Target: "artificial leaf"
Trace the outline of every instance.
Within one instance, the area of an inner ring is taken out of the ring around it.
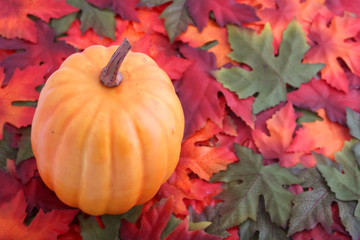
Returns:
[[[253,7],[245,4],[241,4],[233,0],[187,0],[186,4],[188,8],[191,15],[200,31],[201,32],[208,22],[209,16],[210,11],[212,11],[215,17],[217,23],[222,27],[228,24],[234,24],[241,25],[242,23],[251,22],[259,20]]]
[[[271,221],[269,214],[266,212],[263,199],[261,197],[260,201],[257,216],[257,220],[248,219],[247,221],[240,225],[240,239],[243,240],[251,239],[256,231],[258,231],[259,235],[258,239],[261,240],[274,239],[281,240],[285,240],[290,239],[286,236],[286,232],[280,227]]]
[[[105,239],[110,239],[112,240],[119,239],[119,231],[121,224],[121,219],[126,219],[131,222],[135,222],[137,219],[141,212],[142,206],[140,205],[134,207],[127,212],[123,214],[119,215],[105,215],[99,216],[104,227],[102,228],[94,218],[90,216],[86,218],[82,215],[79,215],[79,219],[81,228],[81,235],[84,239],[88,240]],[[136,219],[131,219],[131,221],[129,217],[135,217]]]
[[[319,116],[324,120],[306,123],[303,123],[303,128],[301,128],[296,131],[296,135],[293,140],[291,146],[288,147],[287,151],[299,152],[304,151],[302,152],[318,151],[328,157],[333,158],[335,152],[339,151],[343,146],[345,141],[350,139],[351,137],[348,129],[341,125],[333,122],[329,120],[324,110],[325,109],[319,109],[317,112]]]
[[[1,8],[0,9],[0,34],[4,37],[9,39],[18,38],[24,39],[32,42],[36,42],[44,36],[37,34],[35,23],[27,16],[30,14],[35,16],[49,23],[49,18],[59,18],[70,13],[77,11],[77,9],[67,4],[65,0],[38,0],[34,1],[30,0],[15,0],[10,3],[6,0],[1,0],[0,3]]]
[[[301,185],[304,188],[309,190],[303,192],[296,195],[293,200],[294,206],[291,212],[288,234],[290,236],[297,232],[305,230],[309,230],[315,227],[319,223],[325,228],[327,232],[331,232],[331,227],[333,222],[332,218],[331,203],[335,200],[335,196],[330,190],[325,181],[320,174],[317,169],[311,168],[302,173],[304,181]]]
[[[8,124],[4,124],[2,132],[3,132],[2,138],[0,141],[0,168],[3,169],[6,167],[6,160],[9,159],[14,159],[16,158],[17,152],[16,146],[13,145],[15,144],[12,144],[14,136],[16,133],[16,129],[15,127]]]
[[[331,233],[329,233],[321,226],[323,225],[318,224],[316,227],[310,230],[299,232],[294,234],[292,237],[293,240],[304,240],[313,239],[313,240],[318,239],[322,239],[341,240],[351,240],[347,238],[338,237],[335,235]]]
[[[182,145],[179,163],[173,174],[169,180],[169,182],[178,186],[186,191],[190,191],[191,186],[189,174],[189,170],[194,173],[202,179],[209,181],[210,178],[213,174],[225,169],[228,164],[236,159],[233,153],[226,148],[222,147],[217,147],[206,145],[197,145],[197,143],[208,140],[216,134],[220,132],[220,128],[210,121],[208,121],[204,127],[186,140]]]
[[[29,67],[21,71],[17,69],[14,74],[9,84],[5,87],[0,89],[0,106],[2,113],[0,119],[0,138],[2,138],[3,132],[3,125],[7,122],[19,128],[31,124],[35,108],[31,107],[26,107],[14,106],[11,104],[15,101],[21,100],[28,101],[37,100],[39,93],[35,88],[45,82],[44,76],[45,76],[48,67],[45,63],[44,65],[35,67]]]
[[[288,84],[294,87],[298,87],[303,83],[307,82],[324,66],[321,64],[302,64],[301,60],[309,48],[306,42],[305,36],[299,23],[295,20],[290,22],[286,30],[284,31],[279,51],[279,56],[275,57],[272,43],[273,38],[270,26],[267,23],[260,35],[255,32],[248,29],[232,26],[228,26],[229,40],[231,47],[234,51],[229,55],[235,61],[249,65],[253,71],[246,70],[240,67],[233,67],[229,69],[223,68],[216,72],[216,77],[225,87],[234,92],[236,92],[239,98],[246,98],[258,94],[253,105],[253,113],[256,114],[270,107],[274,106],[280,102],[286,100],[286,85]]]
[[[160,196],[164,198],[174,197],[175,201],[173,209],[173,213],[177,215],[188,215],[188,211],[189,205],[193,207],[197,212],[201,212],[206,206],[214,204],[219,201],[212,198],[221,192],[220,183],[210,183],[203,180],[196,178],[190,179],[190,191],[174,185],[167,182],[162,185],[158,193],[159,197]]]
[[[52,19],[50,23],[50,26],[55,29],[56,33],[56,36],[58,36],[66,33],[76,18],[77,13],[71,13],[73,14],[69,14],[61,18],[57,19]]]
[[[338,199],[337,203],[339,208],[339,214],[342,222],[346,229],[350,234],[353,240],[354,239],[359,239],[360,237],[360,227],[359,229],[360,223],[360,218],[353,215],[357,204],[353,201],[339,201]]]
[[[138,4],[139,6],[143,6],[152,7],[161,5],[168,2],[173,1],[171,0],[140,0]]]
[[[68,3],[82,10],[82,13],[80,18],[81,22],[81,31],[83,35],[91,27],[98,35],[102,35],[110,38],[115,40],[115,14],[108,10],[100,10],[90,4],[85,0],[68,0]]]
[[[230,46],[227,40],[228,36],[226,28],[221,28],[217,23],[212,20],[209,20],[203,30],[200,32],[198,28],[192,25],[189,25],[186,31],[180,34],[176,39],[189,44],[190,47],[198,48],[210,42],[217,41],[217,44],[209,49],[208,51],[215,54],[216,58],[217,67],[221,67],[232,60],[227,56],[231,51]]]
[[[18,143],[18,150],[16,160],[16,164],[30,158],[34,156],[31,145],[31,127],[24,127],[19,130],[19,132],[21,135],[21,136]]]
[[[346,111],[346,115],[347,123],[349,127],[350,130],[350,134],[354,137],[360,140],[360,114],[349,108],[347,108]]]
[[[306,35],[308,34],[309,28],[313,20],[316,15],[315,12],[327,15],[328,11],[326,7],[318,0],[309,0],[305,1],[295,0],[275,0],[276,5],[263,8],[258,13],[261,19],[261,22],[265,23],[269,22],[274,36],[274,47],[276,51],[279,46],[283,32],[286,28],[289,23],[295,18],[301,24],[302,28]]]
[[[351,16],[339,17],[335,16],[329,25],[326,18],[321,15],[317,15],[317,16],[312,23],[309,33],[309,37],[314,43],[311,49],[305,54],[304,62],[311,63],[321,62],[326,64],[324,68],[321,71],[321,77],[330,85],[339,90],[346,92],[349,90],[348,81],[345,73],[338,61],[338,58],[342,59],[353,73],[360,75],[360,67],[354,63],[360,61],[360,56],[359,51],[360,47],[360,43],[346,40],[356,36],[356,35],[360,29],[360,20]]]
[[[317,167],[331,189],[335,194],[337,199],[345,201],[359,201],[360,191],[359,187],[360,183],[360,171],[359,166],[356,161],[352,149],[354,145],[358,141],[354,140],[346,142],[344,146],[341,151],[335,154],[335,160],[342,165],[344,174],[340,172],[336,169],[322,164],[317,165]],[[360,204],[358,203],[354,212],[354,215],[360,219]]]
[[[161,234],[160,238],[163,239],[167,237],[179,224],[181,221],[182,220],[178,218],[173,215],[172,214],[166,226]]]
[[[111,9],[116,13],[120,15],[122,19],[134,21],[139,21],[136,10],[135,9],[139,1],[140,0],[129,0],[125,1],[111,0],[86,0],[89,2],[102,9],[106,8],[110,8]]]
[[[141,221],[141,227],[139,230],[136,225],[125,220],[122,220],[122,223],[120,231],[120,237],[126,239],[140,239],[144,240],[149,239],[160,239],[161,234],[170,218],[172,210],[173,203],[174,199],[170,198],[168,199],[163,199],[159,202],[154,205],[151,209],[142,216]],[[212,236],[208,234],[201,230],[192,231],[188,232],[188,219],[178,224],[174,231],[169,234],[165,239],[166,240],[184,239],[189,240],[202,239],[215,240],[220,239],[216,236]]]
[[[0,204],[0,226],[1,230],[0,235],[0,239],[29,239],[30,237],[33,239],[54,239],[59,235],[68,231],[68,226],[78,212],[78,210],[53,210],[48,213],[44,213],[41,209],[37,214],[28,227],[23,223],[26,216],[25,208],[26,210],[26,203],[23,191],[19,190],[10,202]]]
[[[294,110],[295,108],[296,113],[300,113],[301,116],[296,120],[298,126],[302,126],[302,123],[311,122],[322,120],[317,114],[318,113],[312,112],[312,111],[301,108],[296,108],[295,106]]]
[[[188,25],[193,23],[193,21],[189,14],[188,8],[186,6],[186,1],[188,0],[173,0],[171,4],[164,10],[160,16],[161,17],[165,19],[165,28],[168,34],[171,43],[172,42],[173,42],[176,37],[181,33],[185,31],[188,26]]]
[[[291,103],[288,103],[272,116],[272,118],[266,121],[267,128],[269,131],[269,136],[265,133],[258,129],[253,130],[252,135],[256,145],[262,154],[263,158],[268,159],[278,159],[281,166],[289,167],[294,166],[301,161],[299,153],[287,152],[286,150],[290,145],[292,141],[294,132],[296,127],[296,115]]]
[[[347,0],[326,0],[325,3],[326,6],[332,11],[338,15],[341,16],[343,15],[345,11],[350,12],[357,14],[360,14],[360,7],[358,3],[357,5],[357,1]]]
[[[175,87],[183,107],[185,118],[185,130],[184,137],[185,139],[192,135],[196,131],[204,126],[207,120],[210,119],[219,126],[221,126],[224,115],[224,109],[220,104],[217,94],[221,91],[222,87],[210,74],[209,71],[216,68],[216,60],[213,54],[202,50],[193,48],[186,46],[182,46],[180,49],[181,53],[187,58],[195,62],[184,72],[183,79],[181,79]]]
[[[281,226],[285,226],[290,214],[291,206],[291,201],[294,195],[282,186],[299,183],[302,181],[291,174],[289,170],[281,167],[277,164],[263,166],[262,155],[254,153],[251,149],[238,145],[234,146],[236,154],[239,159],[238,163],[229,164],[226,171],[222,171],[212,177],[211,182],[225,182],[225,190],[216,197],[224,201],[219,212],[219,219],[212,224],[208,230],[211,232],[217,232],[242,223],[248,218],[256,220],[258,211],[258,202],[261,195],[265,200],[265,209],[270,215],[271,221]]]
[[[287,99],[292,102],[295,106],[312,110],[312,111],[316,111],[321,108],[325,109],[326,113],[330,120],[342,124],[346,124],[346,106],[356,111],[360,111],[360,106],[358,103],[360,96],[360,92],[355,89],[350,89],[347,93],[337,90],[329,85],[325,81],[314,78],[309,82],[301,85],[299,89],[291,92],[287,94]]]
[[[75,52],[74,48],[60,41],[54,43],[54,39],[55,31],[42,22],[38,21],[36,23],[36,31],[38,35],[43,37],[38,39],[38,43],[36,44],[26,42],[18,39],[10,40],[5,39],[0,37],[0,44],[4,49],[19,50],[21,49],[26,51],[18,51],[3,60],[0,65],[4,67],[5,71],[5,78],[3,82],[3,85],[8,83],[16,68],[20,68],[22,70],[29,66],[37,66],[44,64],[47,66],[46,71],[47,74],[51,73],[58,68],[63,61],[71,54]]]

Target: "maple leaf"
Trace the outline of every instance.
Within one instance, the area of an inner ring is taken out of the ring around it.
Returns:
[[[349,69],[355,74],[360,75],[360,67],[354,63],[360,61],[360,56],[359,52],[360,48],[360,43],[346,40],[356,36],[360,28],[360,20],[357,18],[349,16],[339,17],[335,16],[329,25],[324,16],[318,15],[313,21],[309,31],[309,37],[313,42],[311,49],[305,54],[304,62],[311,63],[319,62],[327,64],[321,71],[321,77],[329,84],[340,91],[348,92],[349,89],[347,77],[337,58],[341,58],[346,64]]]
[[[6,0],[0,0],[0,6],[2,6],[0,9],[0,35],[6,38],[12,39],[17,37],[23,39],[30,41],[35,43],[44,36],[37,34],[35,23],[27,16],[30,14],[35,16],[45,21],[45,22],[49,22],[50,18],[59,18],[70,13],[77,11],[78,9],[71,6],[67,4],[65,0],[38,0],[34,1],[30,0],[15,0],[10,2]]]
[[[26,203],[23,191],[19,190],[10,202],[0,204],[0,226],[1,230],[0,235],[0,239],[29,239],[30,236],[33,239],[55,239],[59,235],[67,232],[69,228],[68,226],[78,212],[78,210],[53,210],[48,213],[44,213],[41,209],[37,214],[28,227],[23,223],[26,217]]]
[[[332,233],[328,233],[322,226],[321,224],[318,224],[316,227],[310,230],[299,232],[294,234],[292,237],[293,240],[297,240],[320,239],[342,240],[351,240],[346,237],[339,237],[336,235]]]
[[[221,91],[222,87],[210,74],[209,71],[216,68],[216,60],[213,54],[199,49],[195,49],[187,46],[180,47],[180,52],[187,58],[195,62],[185,71],[182,79],[175,84],[176,90],[183,107],[185,118],[185,125],[184,140],[190,136],[197,130],[203,127],[208,119],[211,120],[219,126],[221,126],[224,113],[224,109],[220,104],[217,94]]]
[[[120,237],[124,239],[137,239],[142,240],[151,239],[160,239],[161,234],[170,218],[172,210],[174,200],[171,198],[167,199],[163,199],[155,204],[151,209],[142,216],[140,224],[141,227],[138,229],[136,225],[125,220],[122,220],[120,232]],[[169,240],[182,239],[189,240],[202,239],[215,240],[222,239],[217,236],[210,235],[201,230],[188,231],[188,219],[180,223],[171,234],[164,239]]]
[[[7,123],[6,122],[3,126],[3,136],[1,140],[0,141],[0,168],[5,170],[7,158],[8,159],[15,159],[17,154],[17,148],[16,144],[13,144],[13,140],[17,133],[17,129],[13,126]]]
[[[360,140],[360,114],[357,112],[349,108],[346,109],[346,113],[347,125],[348,125],[350,130],[350,134],[354,137]]]
[[[251,149],[235,144],[235,152],[240,161],[236,163],[229,164],[226,171],[222,171],[212,177],[210,182],[224,182],[226,185],[225,190],[215,198],[224,200],[220,209],[218,219],[213,224],[209,226],[208,231],[214,233],[242,223],[248,218],[257,220],[258,204],[260,196],[264,197],[266,210],[270,215],[271,221],[280,226],[285,226],[290,214],[291,206],[291,202],[293,197],[292,193],[283,188],[284,185],[296,184],[302,181],[291,174],[289,170],[281,167],[277,164],[263,166],[262,155],[254,153]]]
[[[25,127],[20,129],[19,130],[19,134],[21,134],[21,136],[18,143],[18,150],[16,160],[16,164],[17,164],[21,162],[34,156],[32,149],[31,142],[31,127]]]
[[[355,89],[350,89],[347,93],[337,90],[329,85],[324,81],[313,78],[312,80],[307,83],[301,85],[299,89],[295,91],[288,93],[287,98],[290,101],[296,106],[303,108],[310,109],[313,111],[315,111],[321,108],[324,108],[330,120],[342,124],[346,123],[346,106],[360,112],[360,105],[358,104],[358,100],[360,97],[360,92]]]
[[[217,41],[217,44],[209,49],[208,51],[214,53],[216,57],[217,67],[221,67],[232,60],[227,56],[231,51],[230,46],[227,40],[228,36],[226,28],[220,27],[214,20],[209,20],[207,24],[201,32],[200,32],[198,28],[192,25],[189,25],[186,31],[180,34],[176,39],[189,44],[189,46],[196,48],[200,47],[207,43],[214,41]]]
[[[22,71],[16,70],[9,84],[5,87],[0,89],[0,107],[1,111],[0,124],[0,139],[3,135],[3,127],[6,121],[18,128],[24,126],[31,124],[35,108],[31,107],[27,107],[13,106],[12,103],[19,100],[26,101],[34,101],[38,99],[39,93],[35,88],[45,82],[44,76],[48,67],[45,63],[44,65],[36,67],[28,67]]]
[[[290,22],[287,28],[284,32],[279,51],[279,56],[275,57],[272,43],[273,39],[270,26],[267,23],[259,36],[255,32],[248,29],[232,26],[228,26],[229,40],[231,47],[234,51],[229,55],[232,59],[238,62],[245,63],[251,67],[252,72],[240,67],[233,67],[229,69],[223,68],[215,73],[219,82],[223,84],[225,88],[237,93],[239,98],[246,98],[258,94],[253,105],[253,113],[256,114],[270,107],[274,106],[280,102],[286,100],[286,83],[294,87],[299,87],[301,83],[307,82],[324,66],[321,64],[302,64],[301,61],[309,47],[306,43],[305,37],[301,27],[296,20]]]
[[[259,239],[263,240],[268,239],[286,240],[289,239],[286,235],[286,231],[272,222],[268,212],[266,212],[263,199],[260,199],[258,211],[256,221],[249,219],[239,226],[240,239],[251,239],[256,231],[260,232],[259,233]]]
[[[171,43],[172,42],[173,42],[176,37],[181,33],[185,31],[189,24],[193,24],[193,20],[190,16],[189,11],[186,5],[186,0],[173,0],[171,4],[164,10],[160,16],[160,17],[165,19],[165,28],[168,34]]]
[[[360,202],[359,204],[360,196],[360,169],[352,150],[353,146],[359,141],[353,139],[353,140],[346,142],[344,146],[340,152],[335,153],[335,160],[342,165],[343,169],[343,173],[336,169],[322,164],[318,164],[317,167],[331,189],[335,194],[337,199],[344,201],[359,201],[353,214],[360,219]]]
[[[8,83],[10,79],[16,68],[20,68],[22,70],[28,66],[38,66],[44,63],[47,67],[46,72],[47,74],[51,73],[58,68],[65,58],[75,52],[75,49],[64,42],[53,42],[55,33],[53,29],[49,28],[49,26],[43,22],[37,21],[36,24],[36,31],[39,36],[43,36],[39,39],[37,44],[29,43],[18,39],[10,40],[5,39],[0,37],[0,44],[3,49],[19,50],[21,49],[26,51],[18,51],[3,60],[0,64],[2,66],[5,68],[5,78],[3,82],[3,85]]]
[[[333,159],[334,155],[334,152],[340,151],[346,140],[350,140],[351,137],[347,128],[337,123],[335,123],[329,120],[324,110],[325,109],[319,109],[317,112],[319,116],[324,120],[306,123],[302,123],[303,127],[296,131],[296,135],[293,140],[287,151],[292,152],[302,152],[319,151],[326,156]]]
[[[189,174],[189,170],[194,173],[202,179],[209,181],[210,178],[213,174],[225,169],[228,164],[236,159],[233,153],[226,148],[222,147],[213,147],[204,145],[197,146],[197,143],[203,141],[207,140],[222,130],[220,128],[210,121],[208,121],[206,125],[183,143],[181,149],[180,159],[175,171],[169,180],[170,183],[179,186],[185,191],[190,191],[191,186]]]
[[[353,239],[359,239],[360,237],[360,227],[359,229],[360,223],[360,218],[355,216],[354,215],[355,210],[357,205],[357,203],[353,201],[339,201],[338,199],[337,203],[339,207],[339,213],[342,223]]]
[[[115,14],[108,10],[100,10],[90,4],[85,0],[68,0],[68,3],[82,10],[80,18],[81,24],[81,31],[83,35],[91,27],[98,35],[102,35],[110,38],[115,40]],[[98,2],[100,1],[95,1]],[[123,1],[118,1],[121,2]]]
[[[158,195],[164,198],[174,197],[175,201],[173,210],[174,214],[184,215],[188,215],[188,206],[191,205],[197,211],[201,212],[205,207],[219,201],[212,198],[213,197],[221,192],[220,183],[210,183],[205,181],[198,178],[194,178],[190,180],[190,191],[187,189],[183,189],[168,182],[164,183],[159,190]]]
[[[116,13],[120,15],[122,19],[134,21],[139,21],[138,15],[137,14],[136,9],[135,9],[139,1],[139,0],[130,0],[125,1],[109,0],[86,0],[89,2],[102,9],[107,8],[111,9]]]
[[[253,130],[252,135],[255,143],[262,155],[266,159],[279,159],[280,165],[286,167],[295,166],[300,161],[300,154],[298,153],[287,152],[287,149],[290,145],[292,141],[294,132],[296,127],[296,115],[291,103],[289,102],[272,116],[272,118],[266,121],[266,125],[270,135],[269,136],[260,130],[258,129]]]
[[[121,224],[121,220],[124,219],[128,220],[130,222],[135,222],[138,218],[141,213],[142,205],[139,205],[132,208],[124,214],[116,215],[111,215],[105,214],[107,215],[98,216],[99,220],[97,221],[91,216],[86,218],[82,215],[79,215],[79,219],[81,228],[81,235],[84,239],[88,240],[107,239],[116,239],[119,235],[119,231]],[[100,225],[98,221],[101,221]]]
[[[306,35],[308,34],[309,28],[316,14],[313,13],[320,13],[325,16],[329,15],[327,8],[318,0],[309,0],[305,1],[295,0],[275,0],[275,6],[266,7],[258,11],[262,23],[266,24],[265,23],[269,22],[274,36],[274,48],[277,52],[281,39],[281,37],[288,24],[295,18],[296,18]]]
[[[326,6],[332,11],[338,15],[341,16],[344,14],[344,11],[352,12],[358,15],[360,14],[360,7],[357,1],[347,0],[326,0],[325,3]]]
[[[314,168],[310,168],[304,172],[302,177],[305,181],[301,184],[303,188],[310,190],[300,193],[296,195],[293,200],[294,206],[291,212],[288,234],[290,236],[297,232],[308,230],[312,229],[319,223],[325,228],[327,232],[331,233],[331,227],[333,222],[332,218],[331,203],[335,200],[335,196],[330,190],[325,181],[322,177],[318,170]]]
[[[214,15],[217,23],[222,27],[228,24],[235,24],[240,25],[243,23],[251,22],[259,20],[255,10],[253,7],[245,4],[241,4],[233,0],[187,0],[186,4],[189,10],[191,16],[194,20],[200,32],[201,32],[208,22],[210,10]]]

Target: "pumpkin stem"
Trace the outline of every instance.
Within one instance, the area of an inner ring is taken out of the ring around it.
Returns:
[[[120,73],[119,69],[124,59],[131,47],[131,45],[126,37],[119,47],[115,52],[111,58],[109,62],[103,69],[99,77],[101,82],[107,87],[114,87],[118,86],[121,82],[123,78],[122,74]]]

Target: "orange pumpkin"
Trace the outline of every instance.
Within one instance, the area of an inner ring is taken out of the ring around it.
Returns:
[[[108,48],[101,46],[91,46],[82,52],[74,54],[65,60],[58,70],[51,75],[41,92],[32,125],[31,140],[40,176],[48,187],[53,190],[60,199],[69,206],[76,207],[91,215],[118,214],[125,212],[135,205],[141,204],[151,199],[170,176],[178,163],[184,128],[184,117],[182,108],[169,77],[149,56],[140,53],[120,51],[120,58],[116,45]],[[108,87],[104,85],[115,79],[117,75],[119,85]],[[104,76],[99,80],[100,73],[111,77],[111,71],[115,78],[109,80]],[[120,70],[116,69],[121,63]]]

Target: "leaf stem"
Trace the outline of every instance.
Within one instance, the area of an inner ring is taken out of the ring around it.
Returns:
[[[118,86],[121,82],[123,78],[122,74],[119,70],[122,63],[125,57],[129,51],[131,47],[131,45],[127,38],[125,38],[122,43],[112,56],[109,62],[103,69],[99,76],[101,83],[105,86],[110,88]]]

